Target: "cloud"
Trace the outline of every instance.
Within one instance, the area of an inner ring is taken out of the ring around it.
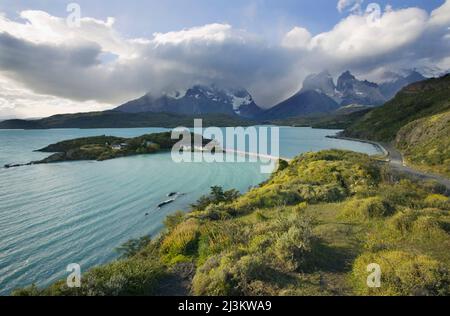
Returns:
[[[282,45],[286,47],[293,48],[307,48],[311,41],[312,37],[311,33],[306,29],[301,27],[294,27],[293,29],[286,34],[282,41]]]
[[[298,81],[286,83],[284,78],[291,70],[295,57],[280,47],[271,47],[260,37],[242,30],[235,29],[229,24],[212,24],[166,33],[155,33],[151,39],[123,39],[113,28],[114,23],[88,19],[84,19],[79,30],[66,27],[64,20],[41,12],[21,14],[28,19],[28,23],[20,23],[7,20],[0,20],[0,60],[0,73],[25,85],[36,92],[79,101],[95,100],[99,102],[116,105],[148,92],[156,94],[173,89],[181,89],[197,83],[215,83],[227,86],[244,86],[253,91],[262,104],[270,105],[277,101],[280,94],[284,96],[286,88],[290,86],[292,91],[298,87]],[[107,63],[102,62],[102,57],[106,54],[114,54],[117,58]],[[265,88],[268,79],[276,80],[271,90]],[[69,32],[67,37],[62,34]]]
[[[369,13],[352,14],[342,20],[329,31],[313,36],[310,40],[305,42],[305,36],[298,41],[292,34],[296,32],[295,28],[286,35],[283,41],[284,46],[297,49],[305,64],[312,70],[322,67],[337,72],[348,69],[363,75],[374,72],[378,69],[395,69],[410,68],[436,64],[450,54],[449,42],[446,38],[450,21],[450,1],[446,0],[445,4],[433,11],[430,15],[424,10],[417,8],[409,8],[396,10],[389,6],[378,16],[374,16]],[[342,5],[350,2],[342,1]]]
[[[362,3],[365,1],[363,0],[339,0],[337,6],[338,11],[342,13],[344,11],[347,9],[351,12],[358,12],[360,13],[362,9]]]
[[[105,21],[84,17],[79,28],[70,28],[63,19],[41,11],[25,11],[20,14],[23,20],[13,21],[0,14],[0,81],[16,86],[14,94],[6,94],[4,84],[0,85],[0,117],[8,113],[38,113],[31,110],[31,104],[46,114],[73,111],[78,103],[80,111],[90,106],[94,109],[110,108],[148,92],[156,95],[174,89],[183,89],[197,83],[214,83],[225,86],[241,86],[247,88],[261,106],[270,106],[297,91],[306,75],[327,69],[335,75],[347,68],[362,76],[369,78],[381,73],[385,69],[393,70],[406,68],[435,66],[448,67],[450,51],[450,0],[429,14],[420,8],[397,9],[390,7],[374,18],[368,13],[352,12],[328,31],[314,35],[307,29],[301,26],[295,27],[282,38],[279,45],[269,43],[263,36],[235,28],[231,25],[216,23],[164,33],[155,33],[151,38],[126,38],[115,29],[115,20],[108,17]],[[338,9],[351,9],[363,1],[339,1]],[[25,93],[23,99],[18,92],[21,88]],[[45,98],[49,100],[48,105],[43,106]],[[26,107],[24,99],[30,100]]]
[[[14,81],[0,76],[0,119],[5,119],[18,117],[27,118],[36,118],[49,116],[58,113],[73,113],[95,111],[101,111],[110,108],[110,104],[104,104],[94,101],[90,101],[80,102],[69,99],[56,97],[52,95],[39,94],[30,90],[25,86]]]

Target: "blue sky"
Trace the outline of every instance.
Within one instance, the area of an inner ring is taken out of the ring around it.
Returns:
[[[0,117],[40,117],[58,113],[80,112],[109,109],[147,93],[157,96],[169,92],[186,89],[195,84],[213,84],[248,90],[260,106],[270,107],[297,92],[306,76],[326,70],[335,78],[348,69],[359,78],[381,83],[392,72],[402,72],[406,69],[417,69],[426,75],[450,71],[450,0],[376,0],[381,10],[375,21],[366,11],[366,7],[373,1],[366,0],[129,0],[0,0]],[[67,4],[77,2],[81,8],[81,24],[75,28],[67,23]]]
[[[326,31],[331,28],[348,13],[339,13],[336,8],[336,1],[332,0],[191,0],[104,0],[79,0],[75,1],[57,0],[2,0],[0,4],[0,10],[12,16],[16,13],[26,9],[43,10],[55,16],[65,16],[67,4],[73,2],[80,4],[83,15],[100,19],[105,19],[110,16],[117,18],[116,27],[124,34],[130,37],[149,37],[155,32],[166,32],[213,23],[228,23],[237,28],[243,28],[251,32],[260,33],[273,40],[294,27],[300,25],[310,30],[314,34]],[[369,1],[365,0],[363,6],[375,1],[383,7],[389,4],[396,8],[412,7],[417,6],[429,12],[444,3],[444,0],[389,0]]]

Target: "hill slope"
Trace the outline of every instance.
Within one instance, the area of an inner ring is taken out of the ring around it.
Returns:
[[[309,91],[301,92],[282,102],[263,113],[263,119],[283,119],[291,117],[304,116],[315,114],[321,114],[333,112],[339,108],[339,105],[331,98],[323,93],[312,90],[307,90]]]
[[[121,260],[89,270],[83,275],[81,288],[68,289],[65,279],[43,290],[32,287],[15,291],[15,295],[146,295],[176,294],[249,296],[277,295],[450,295],[450,273],[449,198],[439,194],[439,188],[432,185],[420,185],[406,180],[389,182],[396,177],[387,173],[366,155],[341,151],[325,151],[318,153],[304,154],[279,170],[266,182],[242,196],[233,190],[224,192],[221,188],[214,187],[210,195],[199,200],[191,213],[177,212],[165,220],[166,229],[151,241],[147,238],[131,241],[122,248],[124,256]],[[377,262],[383,271],[380,288],[368,288],[367,283],[367,265]]]
[[[441,173],[447,175],[450,179],[450,110],[443,113],[415,121],[402,128],[398,133],[396,139],[396,147],[402,151],[408,164],[412,165],[424,170]]]
[[[345,131],[345,136],[360,138],[365,138],[380,141],[394,141],[399,130],[406,125],[416,120],[440,113],[450,109],[450,74],[437,79],[431,79],[410,85],[399,92],[395,98],[388,102],[383,106],[368,113]]]
[[[97,112],[57,115],[42,119],[36,120],[7,120],[0,123],[0,129],[40,129],[63,128],[126,128],[149,127],[161,127],[172,128],[180,126],[192,127],[194,122],[194,116],[164,113],[153,113],[149,112],[143,113],[127,113],[115,111],[106,111],[104,112]],[[254,123],[243,118],[222,114],[197,115],[195,118],[202,118],[204,126],[217,126],[221,127],[228,126],[246,126],[254,124]]]
[[[450,176],[450,123],[449,118],[450,114],[450,74],[441,78],[428,80],[413,84],[405,88],[392,100],[380,108],[372,110],[345,130],[345,136],[390,142],[395,140],[396,147],[402,151],[406,162],[421,169]]]

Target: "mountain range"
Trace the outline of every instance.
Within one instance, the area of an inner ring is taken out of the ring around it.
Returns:
[[[235,122],[251,124],[247,121],[260,122],[268,122],[287,119],[326,115],[340,115],[382,105],[393,97],[401,89],[409,84],[425,79],[419,72],[410,71],[404,75],[389,73],[389,79],[380,84],[358,79],[348,70],[338,77],[336,84],[330,74],[325,71],[318,74],[312,74],[305,79],[300,90],[296,94],[268,109],[263,109],[257,105],[252,96],[245,88],[222,88],[216,85],[196,85],[186,90],[163,93],[160,97],[149,94],[123,104],[110,111],[91,113],[85,113],[58,115],[38,120],[6,120],[0,123],[0,128],[49,128],[78,127],[82,128],[93,127],[134,127],[151,126],[145,124],[158,124],[154,126],[164,126],[164,122],[170,122],[167,127],[175,125],[179,122],[185,122],[193,117],[212,117],[211,122]],[[167,119],[171,114],[173,119]]]
[[[148,94],[141,98],[125,103],[114,110],[129,113],[154,112],[164,112],[188,115],[217,114],[235,115],[248,119],[266,120],[281,119],[299,116],[306,116],[331,113],[339,109],[350,105],[369,106],[380,106],[393,97],[402,88],[411,83],[425,79],[419,72],[412,71],[405,75],[391,73],[389,81],[384,82],[380,85],[366,80],[359,80],[348,70],[338,77],[336,85],[330,74],[325,71],[321,73],[309,75],[304,81],[301,90],[286,100],[268,109],[264,110],[256,104],[251,94],[246,89],[225,89],[214,86],[196,85],[184,91],[176,91],[165,93],[158,98]]]
[[[160,97],[156,98],[149,94],[138,99],[125,103],[114,110],[129,113],[152,112],[162,112],[189,115],[218,114],[237,115],[244,118],[255,118],[263,112],[261,108],[257,106],[249,92],[244,89],[218,89],[215,85],[209,86],[196,85],[185,91],[176,91],[164,94]]]

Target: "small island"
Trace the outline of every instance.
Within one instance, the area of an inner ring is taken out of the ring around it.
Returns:
[[[29,165],[52,163],[60,162],[88,160],[103,161],[118,158],[137,155],[150,154],[171,150],[180,139],[171,139],[171,132],[164,132],[162,133],[148,134],[133,138],[127,138],[103,135],[99,136],[81,138],[63,141],[49,145],[47,147],[37,150],[37,152],[53,153],[53,154],[39,161],[34,161],[24,164],[8,164],[3,167],[10,168]],[[202,146],[209,144],[212,140],[202,138]],[[191,132],[191,139],[194,140],[194,134]],[[196,148],[193,143],[190,148]]]

